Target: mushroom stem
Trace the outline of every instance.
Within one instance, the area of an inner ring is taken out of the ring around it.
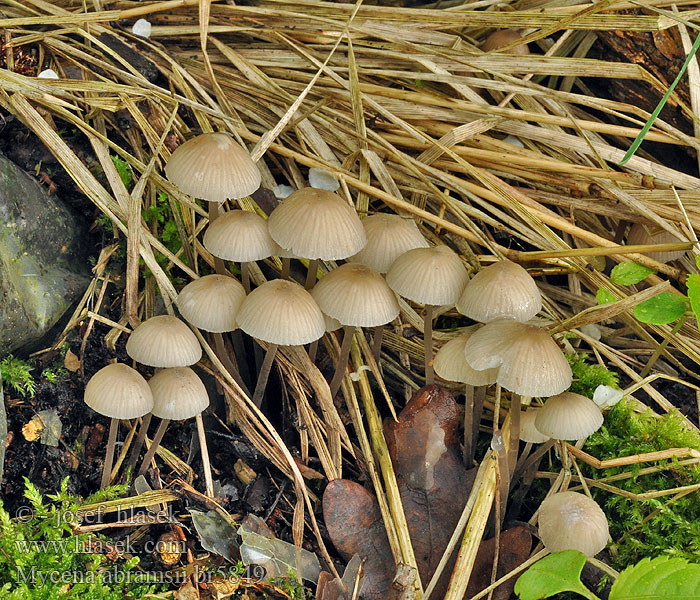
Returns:
[[[276,344],[269,344],[258,377],[252,401],[259,408],[261,406],[269,374],[277,351],[278,345]]]
[[[110,423],[108,440],[101,483],[100,489],[104,489],[108,486],[110,479],[118,430],[119,419],[115,418],[111,418]]]
[[[310,344],[309,348],[308,355],[312,363],[315,362],[316,357],[319,343],[319,340],[316,340]]]
[[[474,391],[474,401],[473,416],[471,424],[471,443],[468,464],[471,464],[474,458],[475,450],[479,432],[479,428],[485,399],[487,386],[477,386]]]
[[[169,423],[169,419],[162,419],[158,427],[149,449],[139,470],[137,476],[143,475],[148,468],[148,466],[155,455],[156,451],[162,440],[165,432]]]
[[[432,328],[433,306],[429,305],[425,305],[424,326],[424,337],[425,359],[425,373],[426,385],[431,385],[434,383],[433,360]]]
[[[139,432],[134,446],[132,449],[132,454],[128,464],[132,471],[135,467],[137,462],[145,440],[146,434],[150,424],[152,416],[152,413],[148,413],[142,417]]]
[[[373,342],[372,347],[372,353],[374,356],[376,362],[379,363],[381,352],[382,343],[383,339],[384,325],[381,325],[374,328]]]
[[[348,362],[354,334],[355,328],[354,326],[344,326],[344,336],[335,372],[330,384],[331,398],[335,397],[339,389],[344,378]]]
[[[510,423],[510,435],[508,451],[508,460],[510,477],[512,477],[516,465],[520,438],[520,426],[521,408],[522,400],[520,394],[512,393],[510,411],[511,416]]]
[[[308,290],[312,289],[316,283],[319,263],[319,259],[310,259],[309,263],[305,285],[305,289]]]
[[[219,203],[209,201],[208,204],[208,211],[209,223],[210,225],[218,218],[219,214]],[[222,275],[229,275],[224,262],[221,258],[214,256],[214,265],[216,273]]]
[[[195,418],[196,422],[201,454],[204,472],[206,493],[206,496],[212,498],[214,497],[213,483],[210,462],[203,421],[201,413],[198,413]]]
[[[291,257],[282,257],[282,263],[281,278],[286,280],[290,279],[290,273]]]
[[[248,262],[241,262],[241,274],[242,284],[246,293],[246,294],[250,293],[250,268]]]
[[[465,383],[465,396],[464,419],[464,436],[463,459],[464,463],[468,468],[471,464],[473,455],[472,441],[473,429],[473,421],[475,417],[474,411],[475,401],[475,393],[474,386]]]
[[[214,333],[213,335],[215,343],[216,354],[226,369],[245,393],[249,396],[249,391],[243,380],[241,375],[231,359],[225,347],[223,336],[221,333]]]

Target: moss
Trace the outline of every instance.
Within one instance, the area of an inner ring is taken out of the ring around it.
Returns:
[[[583,395],[591,399],[595,390],[600,385],[606,385],[615,388],[619,388],[617,375],[601,365],[597,364],[592,364],[587,361],[588,355],[585,353],[575,353],[567,355],[567,358],[572,369],[573,376],[573,380],[569,391]]]

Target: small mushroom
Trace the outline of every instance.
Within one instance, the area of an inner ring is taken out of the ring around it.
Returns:
[[[100,414],[110,418],[109,435],[101,483],[101,490],[109,484],[112,467],[119,420],[124,419],[132,419],[144,416],[151,411],[154,405],[153,396],[146,380],[134,369],[124,364],[118,363],[112,363],[102,368],[91,377],[86,386],[84,394],[84,401],[91,408]]]
[[[521,40],[522,36],[516,31],[512,29],[503,29],[491,33],[486,39],[481,46],[481,51],[488,52],[495,50],[514,44]],[[506,54],[521,55],[530,55],[529,47],[525,44],[518,44],[505,51]]]
[[[595,556],[607,545],[609,537],[609,529],[606,515],[597,503],[590,498],[577,492],[566,491],[554,494],[543,501],[539,509],[538,518],[538,534],[546,549],[553,553],[565,550],[577,550],[590,557]]]
[[[535,422],[537,430],[550,438],[558,440],[577,440],[584,439],[599,429],[604,421],[603,415],[597,405],[590,399],[582,395],[570,392],[566,392],[547,398],[544,407],[538,410]]]

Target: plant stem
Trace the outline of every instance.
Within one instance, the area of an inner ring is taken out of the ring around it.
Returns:
[[[250,270],[248,262],[241,262],[241,274],[242,284],[247,295],[250,293]]]
[[[316,340],[310,344],[308,354],[309,358],[313,364],[314,361],[315,362],[316,357],[319,343],[319,340]]]
[[[511,416],[510,425],[510,434],[508,450],[508,468],[509,477],[512,477],[516,465],[519,446],[520,436],[521,398],[520,394],[512,393],[510,411]]]
[[[425,373],[426,385],[432,385],[434,382],[434,377],[432,361],[433,361],[432,332],[432,324],[433,308],[430,304],[425,306],[424,325],[424,336],[425,358]]]
[[[383,339],[384,325],[381,325],[374,328],[374,332],[372,348],[372,354],[374,355],[375,361],[379,364],[381,353],[382,343]]]
[[[472,438],[473,434],[473,423],[475,416],[474,404],[475,402],[475,393],[474,386],[465,383],[465,396],[464,419],[464,436],[463,459],[464,464],[469,468],[472,462],[472,457],[474,452],[472,446],[473,442]]]
[[[195,418],[196,422],[201,454],[204,472],[206,493],[206,496],[212,498],[214,497],[213,483],[209,456],[204,427],[201,412]]]
[[[291,257],[283,257],[282,262],[281,279],[290,280],[290,271]]]
[[[335,372],[330,384],[331,397],[335,397],[340,387],[346,372],[355,329],[355,326],[344,326],[344,335]]]
[[[270,371],[277,351],[278,345],[276,344],[270,344],[265,355],[259,374],[252,400],[255,405],[260,409],[262,402]]]
[[[209,226],[218,218],[219,214],[219,204],[215,202],[208,202],[208,206]],[[214,264],[216,273],[222,275],[229,275],[224,262],[221,258],[214,256]]]
[[[162,419],[142,464],[137,474],[137,476],[143,475],[148,468],[148,466],[155,455],[156,451],[162,440],[165,432],[169,423],[169,419]]]
[[[135,467],[140,453],[144,443],[145,439],[152,417],[152,413],[149,413],[142,417],[139,432],[134,446],[132,449],[132,454],[128,464],[132,471]]]
[[[471,445],[469,459],[467,464],[471,464],[474,459],[475,451],[479,433],[479,429],[486,393],[487,386],[477,386],[474,391],[474,403],[473,416],[471,424]]]
[[[118,431],[119,419],[115,418],[111,418],[110,423],[108,440],[101,483],[100,489],[106,488],[109,484],[113,461],[117,435]]]
[[[305,289],[308,290],[312,289],[316,283],[319,263],[320,259],[310,259],[309,263],[305,285]]]
[[[243,380],[241,375],[231,359],[226,349],[222,333],[213,333],[216,353],[224,366],[244,392],[248,395],[250,394],[248,389]]]

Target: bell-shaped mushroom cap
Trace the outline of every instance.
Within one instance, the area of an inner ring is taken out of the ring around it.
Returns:
[[[540,432],[554,439],[563,440],[577,440],[586,438],[602,426],[604,419],[599,407],[590,399],[578,394],[570,392],[564,392],[547,399],[544,406],[539,410],[536,418],[535,425]]]
[[[577,550],[589,556],[595,556],[607,545],[609,534],[608,522],[605,513],[595,501],[580,493],[565,491],[553,495],[543,501],[539,509],[538,522],[538,534],[546,549],[553,553],[565,550]]]
[[[457,302],[456,307],[459,312],[477,321],[486,323],[496,319],[514,319],[525,323],[536,315],[542,308],[541,296],[534,280],[522,266],[507,260],[497,262],[485,268],[478,273],[467,283],[461,296]]]
[[[434,306],[453,305],[460,296],[468,280],[468,274],[459,256],[444,244],[429,248],[416,248],[403,254],[393,262],[386,276],[387,283],[398,294],[417,303]]]
[[[521,413],[520,426],[520,440],[528,443],[539,444],[548,441],[550,438],[539,431],[535,425],[535,420],[541,408],[529,407],[526,411]]]
[[[378,213],[362,219],[362,224],[365,230],[367,241],[366,246],[347,261],[363,264],[380,273],[386,273],[395,259],[406,252],[415,248],[427,248],[429,245],[412,219],[407,219],[395,214]]]
[[[131,334],[126,344],[126,352],[133,360],[149,366],[164,368],[171,367],[188,366],[198,362],[202,354],[202,349],[197,338],[187,325],[179,319],[170,315],[160,315],[148,319],[139,325]]]
[[[211,274],[192,281],[181,290],[175,301],[180,312],[184,319],[201,330],[218,333],[228,332],[236,329],[236,315],[246,295],[244,287],[235,279],[225,275]]]
[[[466,361],[465,354],[465,348],[469,339],[474,332],[470,331],[462,334],[445,343],[436,354],[433,366],[436,374],[444,380],[464,383],[474,386],[490,385],[496,382],[498,371],[498,367],[481,371],[474,370]]]
[[[325,328],[326,332],[332,332],[342,328],[344,326],[338,320],[331,317],[323,313],[324,320],[325,324]]]
[[[192,369],[188,367],[162,369],[147,382],[153,394],[154,405],[152,411],[153,415],[162,419],[175,420],[182,420],[191,418],[199,414],[209,406],[209,397],[206,389],[202,381]]]
[[[562,392],[571,385],[572,373],[566,357],[547,331],[536,326],[512,320],[496,320],[485,325],[473,335],[466,347],[465,356],[468,364],[473,368],[479,370],[500,366],[496,382],[509,390],[527,397],[548,397]]]
[[[386,324],[396,318],[400,312],[396,296],[382,276],[365,265],[348,263],[329,272],[312,289],[311,294],[323,313],[337,320],[344,325],[363,327],[373,327]]]
[[[505,29],[496,31],[489,35],[480,47],[482,51],[487,52],[507,46],[522,39],[522,36],[516,31],[512,29]],[[519,44],[506,51],[506,54],[521,55],[529,55],[530,53],[527,44]]]
[[[165,167],[165,172],[168,179],[182,191],[191,196],[213,202],[223,202],[230,198],[242,198],[251,194],[261,186],[261,176],[259,170],[246,151],[230,135],[223,133],[206,133],[186,141],[173,152]]]
[[[303,345],[319,339],[325,332],[325,322],[320,309],[309,292],[297,283],[284,280],[273,280],[263,284],[250,293],[242,304],[237,317],[238,326],[246,333],[255,338],[272,344],[285,345]]]
[[[627,244],[631,245],[675,243],[682,241],[669,232],[652,225],[644,225],[640,223],[635,223],[631,228],[627,238]],[[687,251],[679,250],[677,251],[653,252],[644,252],[643,254],[653,259],[663,263],[667,263],[682,258]]]
[[[266,221],[254,212],[242,210],[233,210],[227,212],[219,217],[208,226],[203,237],[203,245],[212,254],[224,260],[246,262],[260,260],[273,255],[277,250],[277,246],[269,235]]]
[[[87,405],[100,414],[111,418],[122,419],[130,419],[139,417],[151,412],[154,405],[153,396],[146,380],[134,369],[124,364],[118,363],[113,363],[102,368],[92,376],[85,387],[84,398]]]
[[[291,252],[298,257],[311,259],[334,260],[344,259],[356,253],[363,248],[366,243],[365,231],[355,209],[336,194],[327,190],[312,188],[302,188],[283,200],[272,212],[268,221],[268,226],[271,237],[283,248]]]

